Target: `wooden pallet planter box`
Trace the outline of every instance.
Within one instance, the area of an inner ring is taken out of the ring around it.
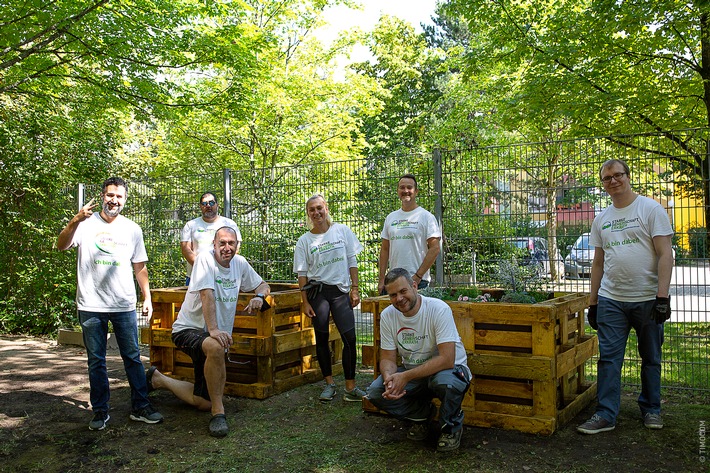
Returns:
[[[271,284],[272,293],[266,298],[271,307],[266,311],[249,315],[244,309],[254,294],[240,292],[233,330],[233,344],[230,348],[225,393],[252,398],[262,399],[322,378],[315,354],[315,335],[310,318],[303,313],[299,291],[296,285]],[[150,362],[166,375],[179,379],[194,381],[194,373],[191,358],[174,346],[171,339],[172,325],[178,314],[188,288],[184,287],[152,289],[151,294],[154,311],[149,326],[141,332],[142,341],[150,346]],[[341,355],[342,351],[342,342],[335,326],[331,322],[330,338],[334,374],[342,373]]]
[[[575,293],[560,296],[538,304],[479,303],[446,301],[452,309],[456,325],[468,355],[468,363],[475,377],[462,405],[465,415],[465,424],[480,427],[495,427],[537,434],[549,435],[570,420],[596,397],[596,382],[585,381],[585,362],[599,351],[597,337],[584,334],[584,311],[588,304],[588,294]],[[387,296],[364,299],[361,311],[373,313],[374,348],[370,350],[375,377],[379,375],[378,358],[380,313],[391,304]],[[364,410],[371,412],[379,411],[365,399]]]

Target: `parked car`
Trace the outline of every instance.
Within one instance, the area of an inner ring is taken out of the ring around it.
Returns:
[[[539,265],[542,269],[543,275],[551,276],[549,254],[546,239],[541,237],[516,237],[508,240],[510,244],[526,253],[526,258],[521,262],[526,265]],[[560,279],[563,275],[563,265],[561,261],[558,261],[557,269]]]
[[[567,247],[569,253],[564,261],[564,268],[566,277],[572,279],[589,278],[590,276],[592,263],[594,258],[594,247],[589,244],[589,233],[584,233],[576,240],[574,244]]]

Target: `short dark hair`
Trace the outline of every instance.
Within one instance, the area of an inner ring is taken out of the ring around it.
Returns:
[[[626,162],[622,160],[618,159],[609,159],[602,164],[599,171],[599,176],[601,180],[602,176],[602,172],[606,169],[610,167],[615,164],[620,164],[624,169],[626,174],[630,179],[630,169]]]
[[[101,192],[105,194],[107,187],[113,185],[113,186],[122,187],[126,190],[126,195],[128,192],[128,187],[124,179],[117,177],[110,177],[103,182]]]
[[[409,285],[413,285],[414,282],[410,274],[406,269],[402,268],[392,268],[386,275],[384,279],[384,285],[387,286],[401,277],[404,277]]]
[[[208,192],[210,191],[206,192],[205,192],[201,195],[198,203],[201,203],[205,196],[210,195],[212,196],[215,201],[215,202],[219,203],[218,202],[216,195],[212,192]]]
[[[214,235],[213,242],[217,241],[217,236],[219,232],[223,230],[227,230],[233,233],[236,240],[237,239],[238,239],[237,233],[235,229],[229,226],[223,226],[216,230]]]
[[[415,189],[418,189],[418,185],[416,177],[412,174],[407,173],[399,177],[398,182],[405,178],[410,179],[411,179],[414,181],[414,185]]]

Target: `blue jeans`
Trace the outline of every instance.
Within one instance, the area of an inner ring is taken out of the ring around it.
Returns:
[[[466,379],[468,379],[468,374],[465,368],[454,367],[456,369],[446,369],[426,378],[412,380],[405,386],[406,394],[398,400],[383,399],[382,395],[385,389],[381,375],[371,384],[367,391],[368,397],[375,406],[401,420],[409,420],[420,422],[428,419],[431,408],[431,400],[436,396],[441,402],[439,414],[439,425],[442,432],[451,433],[458,432],[463,426],[464,414],[461,408],[464,396],[470,384],[454,374],[458,370],[462,370]],[[405,367],[398,367],[398,372],[404,371]]]
[[[619,412],[621,391],[621,373],[628,336],[632,327],[636,332],[638,343],[638,350],[642,360],[641,371],[642,389],[637,401],[642,414],[651,413],[660,414],[661,398],[660,394],[661,382],[661,349],[663,342],[663,324],[656,324],[651,317],[651,311],[654,301],[634,302],[620,302],[599,296],[598,307],[598,320],[599,358],[597,364],[598,371],[597,380],[598,402],[596,413],[608,421],[614,423]]]
[[[111,321],[131,390],[131,404],[133,410],[139,410],[149,405],[145,372],[140,356],[136,311],[106,313],[83,311],[79,310],[78,315],[82,327],[83,339],[87,352],[90,389],[90,401],[94,412],[107,412],[109,408],[109,384],[106,363],[106,351],[108,328],[108,322]]]

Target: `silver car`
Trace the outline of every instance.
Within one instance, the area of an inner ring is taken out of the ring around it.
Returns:
[[[565,274],[567,278],[571,279],[590,278],[592,262],[594,257],[594,247],[589,244],[589,233],[585,233],[576,240],[574,244],[567,247],[569,253],[564,261]]]

